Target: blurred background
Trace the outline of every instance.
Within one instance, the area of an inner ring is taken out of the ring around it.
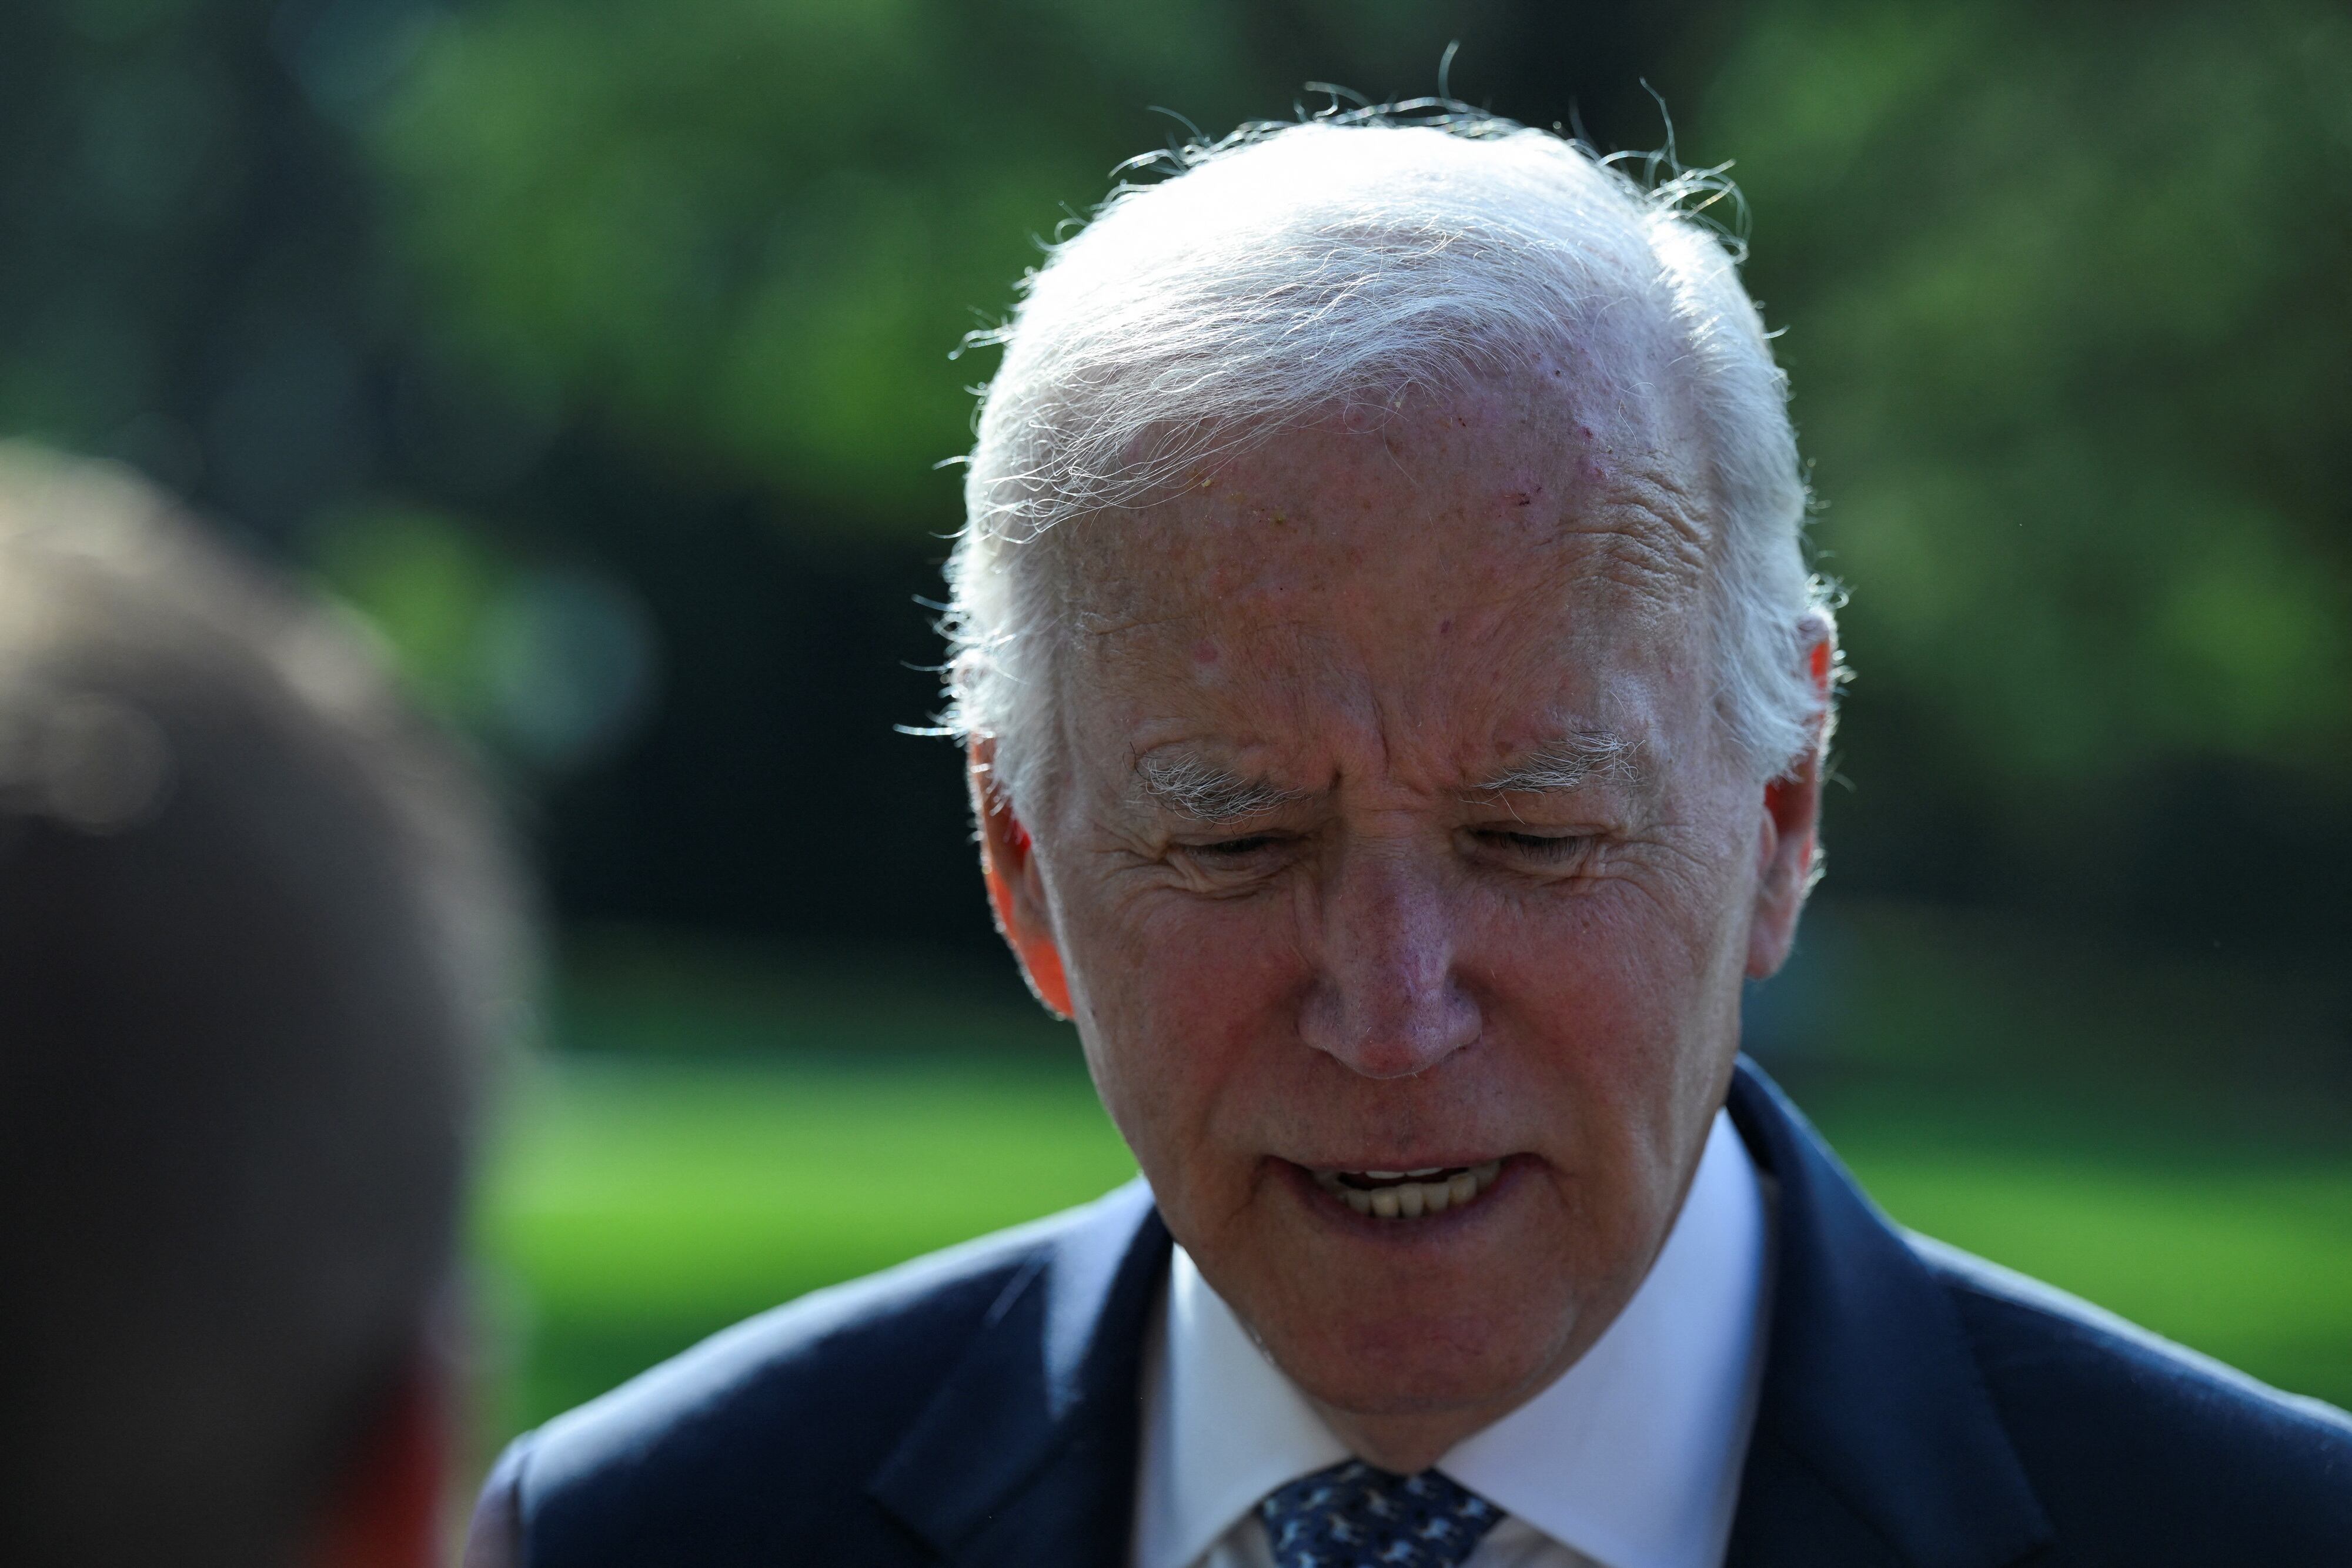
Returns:
[[[1173,139],[1328,105],[1327,81],[1376,98],[1432,92],[1449,41],[1453,93],[1516,118],[1733,172],[1748,198],[1749,278],[1780,339],[1818,492],[1821,566],[1849,584],[1850,688],[1827,829],[1831,870],[1790,971],[1750,995],[1748,1038],[1898,1219],[2050,1280],[2294,1390],[2352,1396],[2352,16],[2335,0],[2146,4],[1201,0],[22,0],[0,10],[0,431],[136,465],[342,602],[496,770],[539,850],[560,938],[544,1039],[512,1087],[478,1219],[485,1448],[744,1314],[817,1285],[1093,1196],[1132,1173],[1066,1034],[1030,1007],[988,928],[951,747],[899,733],[934,710],[932,613],[972,400],[993,361],[950,350],[1001,315],[1044,237],[1102,197],[1114,163]]]

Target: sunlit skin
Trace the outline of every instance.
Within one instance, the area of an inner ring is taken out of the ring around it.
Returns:
[[[1570,352],[1496,375],[1465,396],[1281,435],[1203,474],[1187,493],[1139,513],[1088,519],[1070,539],[1081,625],[1052,675],[1058,733],[1022,800],[995,789],[984,738],[971,757],[985,864],[1002,925],[1044,999],[1076,1020],[1095,1080],[1178,1241],[1344,1441],[1375,1464],[1412,1472],[1538,1392],[1581,1355],[1625,1304],[1664,1242],[1733,1070],[1741,977],[1772,972],[1790,946],[1814,842],[1817,762],[1768,786],[1729,744],[1712,707],[1707,594],[1713,523],[1694,415],[1665,357],[1632,354],[1641,373],[1607,377]],[[1498,1183],[1465,1207],[1409,1222],[1359,1216],[1310,1181],[1309,1169],[1411,1169],[1506,1160]],[[1525,763],[1586,756],[1589,774],[1499,792],[1489,786]],[[1246,816],[1193,810],[1168,779],[1216,779]],[[1790,650],[1825,678],[1829,650]]]

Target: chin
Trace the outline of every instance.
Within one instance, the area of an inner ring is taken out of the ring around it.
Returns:
[[[1591,1304],[1577,1282],[1592,1282],[1589,1270],[1559,1265],[1580,1249],[1545,1221],[1549,1186],[1526,1168],[1470,1210],[1437,1222],[1384,1222],[1359,1218],[1300,1182],[1283,1183],[1248,1241],[1223,1256],[1194,1258],[1291,1380],[1321,1404],[1369,1416],[1408,1416],[1517,1404],[1559,1373],[1580,1347]]]

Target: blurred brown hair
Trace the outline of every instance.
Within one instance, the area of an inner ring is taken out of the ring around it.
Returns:
[[[218,546],[157,493],[125,474],[0,446],[0,1250],[9,1274],[0,1326],[1,1556],[11,1562],[275,1564],[304,1557],[389,1406],[405,1396],[446,1290],[485,1066],[517,1021],[526,923],[488,802],[458,756],[398,701],[361,635]]]

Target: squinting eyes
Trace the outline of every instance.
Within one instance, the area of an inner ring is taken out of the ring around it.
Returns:
[[[1591,835],[1576,833],[1550,834],[1508,830],[1467,830],[1469,841],[1488,853],[1524,864],[1559,865],[1574,860],[1591,846]],[[1298,841],[1288,834],[1257,833],[1224,840],[1177,845],[1177,852],[1201,863],[1237,866],[1269,859]]]
[[[1230,840],[1182,846],[1193,854],[1210,858],[1238,859],[1273,847],[1279,841],[1274,835],[1259,834]]]
[[[1486,831],[1476,832],[1475,836],[1486,843],[1513,854],[1542,860],[1558,861],[1571,858],[1590,843],[1588,836],[1575,834],[1548,835],[1514,831]]]

